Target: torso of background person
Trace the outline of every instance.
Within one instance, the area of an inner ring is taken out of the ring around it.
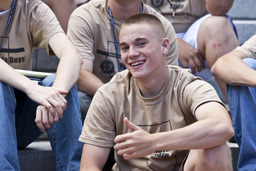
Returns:
[[[55,34],[63,31],[59,24],[59,23],[54,14],[46,5],[39,0],[16,0],[15,6],[10,23],[7,35],[5,38],[0,38],[0,43],[3,41],[2,49],[0,53],[0,57],[11,66],[16,69],[20,69],[31,70],[32,66],[32,51],[34,47],[44,48],[48,53],[48,43],[50,38]],[[3,36],[6,28],[6,24],[9,17],[10,11],[0,16],[0,36]]]
[[[74,11],[69,20],[68,33],[67,33],[73,44],[77,47],[82,58],[87,59],[93,62],[93,74],[95,75],[105,83],[109,81],[118,71],[118,62],[123,66],[120,55],[120,51],[118,49],[118,60],[116,54],[114,37],[113,30],[109,13],[108,8],[108,0],[93,0],[81,6]],[[148,13],[157,16],[162,22],[165,27],[166,34],[169,39],[170,43],[170,50],[167,56],[167,64],[173,64],[178,65],[178,47],[175,32],[173,27],[169,21],[158,13],[154,9],[147,5],[143,4],[143,9],[142,13]],[[119,43],[119,33],[121,25],[124,21],[124,20],[117,18],[113,16],[114,27],[117,44]]]
[[[207,14],[206,4],[205,0],[143,0],[145,3],[149,5],[155,9],[169,20],[173,25],[175,29],[176,33],[184,33],[189,28],[191,24],[201,17]],[[174,9],[176,9],[174,18],[172,19]]]
[[[253,35],[251,38],[246,41],[243,45],[236,48],[235,50],[237,50],[243,52],[247,57],[256,59],[256,35]]]
[[[110,82],[101,87],[95,95],[92,102],[86,117],[82,133],[79,139],[81,142],[103,147],[110,148],[114,146],[114,138],[118,135],[130,132],[123,122],[125,116],[133,123],[149,133],[165,132],[181,128],[193,123],[196,122],[196,118],[194,114],[197,107],[204,103],[211,101],[216,101],[222,104],[213,87],[209,84],[199,78],[194,76],[186,70],[176,66],[168,66],[168,77],[160,93],[154,97],[150,98],[146,98],[142,97],[135,80],[127,70],[117,73]],[[130,160],[124,160],[122,156],[120,156],[115,153],[116,164],[112,170],[155,170],[160,171],[173,170],[177,170],[187,154],[188,150],[171,151],[173,150],[158,150],[147,156]]]

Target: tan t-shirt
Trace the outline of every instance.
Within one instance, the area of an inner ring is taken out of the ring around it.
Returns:
[[[188,29],[191,24],[201,17],[207,14],[206,4],[205,0],[143,0],[145,3],[151,6],[163,15],[170,21],[171,21],[177,33],[184,33]],[[176,9],[174,18],[172,19],[174,9]]]
[[[48,43],[50,38],[55,34],[60,32],[64,33],[59,23],[54,14],[49,7],[39,0],[16,0],[16,4],[12,18],[6,38],[2,38],[4,35],[5,30],[10,11],[0,16],[0,43],[3,41],[2,49],[0,53],[0,57],[14,68],[17,69],[23,69],[30,70],[32,65],[32,49],[35,47],[45,48],[48,52]]]
[[[246,41],[243,45],[236,48],[235,50],[238,50],[246,54],[247,57],[256,59],[256,35],[253,35],[251,38]]]
[[[118,62],[122,63],[120,54],[119,50],[119,59],[116,58],[116,54],[114,36],[107,4],[109,2],[106,0],[93,0],[84,5],[81,6],[74,11],[70,18],[69,23],[67,35],[78,49],[82,58],[91,60],[93,63],[93,73],[100,79],[105,83],[109,81],[118,71]],[[147,5],[143,4],[143,9],[142,13],[148,13],[157,16],[162,22],[165,27],[166,34],[169,39],[170,43],[170,50],[166,57],[167,64],[178,64],[178,47],[175,32],[173,27],[170,22],[152,8]],[[113,16],[113,19],[115,27],[115,34],[117,41],[117,45],[119,42],[119,33],[121,25],[124,21],[120,19]]]
[[[162,90],[157,96],[150,98],[146,98],[142,97],[133,77],[131,75],[127,70],[116,74],[110,82],[101,87],[94,97],[85,120],[82,133],[79,140],[85,143],[103,147],[113,147],[114,143],[113,141],[116,136],[122,134],[129,132],[128,128],[124,124],[123,120],[126,116],[130,121],[139,126],[144,130],[150,133],[155,133],[169,131],[184,127],[196,121],[194,114],[197,107],[205,102],[214,101],[221,102],[213,87],[199,78],[194,76],[187,71],[176,66],[168,66],[168,78]],[[113,170],[152,170],[163,171],[176,169],[180,166],[188,151],[172,151],[166,150],[164,151],[157,151],[147,156],[140,158],[126,161],[120,156],[115,153],[116,164]]]

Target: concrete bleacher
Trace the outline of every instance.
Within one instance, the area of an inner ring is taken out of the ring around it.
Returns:
[[[234,0],[234,3],[231,9],[228,14],[233,20],[238,32],[239,42],[241,45],[253,35],[255,34],[256,30],[256,14],[254,11],[256,7],[256,3],[255,0],[245,0],[247,1],[241,0]]]
[[[18,152],[21,171],[35,171],[33,170],[42,171],[55,171],[55,163],[49,142],[47,139],[47,135],[43,134],[43,138],[39,138],[39,140],[33,143],[25,149]],[[254,34],[256,30],[256,13],[253,12],[256,6],[255,0],[235,0],[232,8],[228,13],[233,20],[238,32],[239,39],[239,43],[242,44]],[[58,64],[59,60],[56,56],[48,56],[44,50],[40,49],[35,49],[33,55],[33,70],[40,71],[51,72],[55,72]],[[233,159],[233,163],[234,171],[238,170],[236,168],[239,151],[239,149],[236,143],[228,143],[232,151]]]

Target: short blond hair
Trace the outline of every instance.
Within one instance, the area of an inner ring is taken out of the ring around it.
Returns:
[[[133,24],[137,24],[141,23],[150,25],[156,34],[157,35],[158,35],[160,39],[165,38],[166,36],[164,27],[161,21],[156,17],[150,14],[140,13],[142,14],[137,14],[130,17],[122,24],[121,29],[126,26],[132,25]]]

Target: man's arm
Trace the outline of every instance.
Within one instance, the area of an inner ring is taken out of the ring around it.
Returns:
[[[69,91],[71,88],[76,82],[79,76],[82,63],[82,61],[78,51],[75,47],[70,41],[64,33],[59,33],[53,36],[52,36],[50,40],[49,39],[49,44],[53,50],[56,55],[60,58],[60,61],[57,69],[56,76],[53,86],[63,90]]]
[[[240,85],[247,86],[256,87],[256,80],[255,75],[256,77],[256,71],[251,68],[242,61],[243,58],[246,58],[246,55],[244,53],[235,50],[223,56],[216,61],[211,70],[212,73],[220,79],[227,83],[227,84],[236,85]]]
[[[201,105],[196,109],[195,114],[198,121],[188,126],[178,129],[166,132],[151,134],[147,133],[137,126],[130,122],[126,118],[125,122],[126,126],[132,130],[133,132],[117,136],[114,140],[116,144],[114,148],[117,150],[118,154],[123,156],[126,159],[130,159],[145,156],[152,153],[157,150],[176,150],[199,149],[206,149],[222,145],[230,138],[232,137],[234,132],[232,127],[232,123],[226,110],[222,105],[217,102],[209,102]]]
[[[61,89],[59,89],[51,87],[44,87],[37,84],[33,82],[29,79],[16,71],[2,60],[1,58],[0,61],[0,81],[1,81],[27,94],[30,99],[42,105],[49,114],[50,112],[50,120],[48,121],[52,124],[53,124],[59,119],[55,117],[51,117],[55,115],[56,113],[62,117],[62,114],[66,107],[67,103],[66,99],[62,96],[67,94],[68,92]],[[43,132],[44,130],[44,126],[43,128],[42,123],[39,123],[39,127]],[[49,122],[46,126],[48,129],[48,127]]]
[[[57,33],[50,38],[49,43],[54,52],[60,59],[56,74],[56,77],[52,87],[56,89],[61,90],[68,92],[76,82],[79,76],[79,72],[81,67],[82,61],[77,49],[74,46],[67,37],[64,33]],[[65,108],[61,108],[58,101],[54,102],[56,103],[57,107],[51,111],[43,105],[42,105],[37,108],[35,121],[37,125],[41,131],[45,131],[45,128],[49,129],[52,125],[58,121],[58,119],[63,117],[63,113],[66,107],[65,103]],[[64,96],[68,93],[64,94],[61,94]]]
[[[79,79],[78,78],[77,84],[78,90],[79,90],[88,94],[92,96],[94,96],[94,95],[98,89],[100,87],[105,84],[99,79],[99,78],[92,73],[93,63],[92,61],[85,59],[83,59],[83,64],[81,68]]]
[[[83,171],[101,171],[105,164],[108,158],[110,150],[110,148],[105,148],[88,144],[84,144],[83,149],[81,161],[80,170]]]

